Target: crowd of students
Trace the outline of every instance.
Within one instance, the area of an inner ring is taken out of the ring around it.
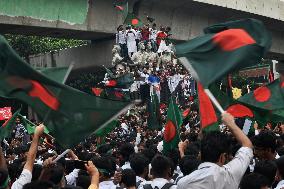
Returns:
[[[256,122],[254,126],[254,132],[250,132],[248,136],[242,131],[242,125],[236,124],[234,117],[227,113],[222,114],[222,131],[204,132],[200,129],[200,121],[196,99],[195,82],[190,75],[177,60],[169,38],[170,34],[170,27],[162,27],[158,32],[154,23],[151,28],[147,25],[140,29],[127,26],[125,31],[120,25],[117,35],[117,44],[114,48],[113,71],[116,76],[131,73],[134,77],[134,82],[129,86],[119,90],[129,91],[134,99],[142,99],[142,102],[118,117],[118,126],[104,137],[91,136],[68,152],[63,158],[56,159],[64,150],[52,139],[42,140],[44,125],[39,125],[32,136],[28,135],[18,119],[16,123],[13,136],[2,141],[0,151],[0,189],[33,189],[37,188],[46,189],[60,188],[107,189],[123,188],[132,189],[172,189],[176,188],[211,189],[251,189],[284,188],[284,145],[284,125],[280,124],[273,128],[270,124],[263,128],[259,128]],[[167,105],[170,97],[174,98],[181,112],[186,112],[179,133],[180,142],[176,148],[168,151],[163,151],[163,140],[164,128],[167,118]],[[161,129],[149,128],[147,122],[149,114],[146,104],[153,99],[153,95],[158,95]],[[107,84],[111,78],[108,72],[103,83]]]

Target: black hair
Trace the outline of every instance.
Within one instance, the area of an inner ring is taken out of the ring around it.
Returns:
[[[122,156],[124,160],[125,161],[129,161],[130,156],[135,153],[134,147],[133,145],[129,143],[127,143],[123,144],[119,149],[119,152]]]
[[[283,180],[284,176],[284,156],[282,156],[275,161],[277,166],[278,171],[280,175],[282,178]]]
[[[153,159],[151,163],[152,168],[151,171],[152,175],[156,178],[163,178],[167,177],[168,172],[171,168],[171,161],[167,157],[160,155],[156,155]]]
[[[42,169],[42,165],[36,164],[34,164],[32,172],[32,181],[34,181],[38,180],[38,179],[40,176]]]
[[[200,152],[200,143],[198,142],[192,142],[194,143],[190,143],[186,148],[185,151],[185,155],[195,156],[193,157],[197,158]]]
[[[257,135],[252,138],[253,145],[257,147],[266,148],[270,148],[272,152],[275,152],[277,148],[277,138],[274,132],[266,130],[264,130]]]
[[[277,170],[277,166],[275,162],[273,161],[263,160],[265,161],[261,161],[257,162],[254,168],[254,173],[258,173],[264,176],[268,179],[269,183],[269,187],[270,186],[273,184]]]
[[[197,169],[201,162],[199,162],[201,161],[195,158],[197,157],[193,156],[185,155],[187,156],[185,156],[181,159],[179,164],[181,171],[185,177],[185,175],[188,175],[194,171],[197,170]]]
[[[176,148],[177,149],[173,149],[166,152],[165,155],[167,157],[172,161],[173,165],[173,168],[172,166],[173,170],[172,170],[173,172],[176,168],[180,159],[180,155],[178,149]]]
[[[138,176],[142,175],[144,173],[145,169],[147,169],[149,165],[149,159],[146,157],[141,153],[136,153],[138,154],[134,154],[130,159],[130,165],[133,170],[136,174]]]
[[[131,169],[124,169],[126,170],[122,170],[122,172],[121,183],[122,183],[127,187],[131,187],[136,186],[136,176],[135,172]]]
[[[76,180],[76,186],[79,186],[83,188],[84,189],[88,189],[88,187],[89,187],[91,183],[91,179],[90,176],[79,175]]]
[[[115,161],[112,157],[108,156],[103,156],[101,157],[97,157],[92,159],[93,162],[99,170],[100,172],[100,169],[105,171],[101,171],[101,175],[102,173],[105,177],[110,178],[113,176],[116,169],[116,166]]]
[[[97,148],[97,153],[102,154],[107,154],[112,148],[110,144],[104,144],[102,145]]]
[[[54,165],[53,165],[49,167],[43,169],[42,174],[39,179],[45,181],[51,181],[53,184],[58,185],[59,185],[64,175],[64,171],[63,167],[57,164],[56,164]]]
[[[48,181],[44,181],[40,180],[41,181],[33,181],[24,185],[23,188],[24,189],[39,189],[37,188],[44,189],[48,189],[53,188],[53,183]]]
[[[209,162],[216,163],[222,153],[230,153],[231,149],[230,141],[228,136],[225,134],[218,131],[214,131],[204,135],[203,139],[201,141],[201,158],[202,162]]]
[[[253,173],[249,174],[243,177],[243,178],[240,184],[240,189],[261,189],[261,187],[269,186],[269,180],[268,182],[267,178],[260,174],[256,173]]]

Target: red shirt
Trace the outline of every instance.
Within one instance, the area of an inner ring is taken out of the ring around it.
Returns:
[[[142,29],[141,33],[142,37],[142,41],[146,40],[147,42],[149,39],[150,33],[149,29]]]
[[[162,39],[165,39],[167,36],[168,35],[164,32],[161,31],[157,33],[157,44],[160,45]]]

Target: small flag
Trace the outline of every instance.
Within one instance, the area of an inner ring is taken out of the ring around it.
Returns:
[[[0,108],[0,120],[6,120],[11,118],[12,116],[11,107],[2,107],[4,108]]]
[[[167,117],[167,121],[165,127],[163,145],[163,153],[165,153],[170,150],[173,149],[177,148],[179,141],[179,133],[180,127],[182,123],[182,117],[180,111],[178,107],[174,102],[174,101],[171,96],[170,102],[168,108]]]
[[[97,96],[100,96],[103,90],[104,89],[98,88],[94,88],[96,87],[92,88],[92,92]]]

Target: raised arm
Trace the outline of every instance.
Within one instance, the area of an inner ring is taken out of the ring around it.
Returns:
[[[32,142],[27,155],[27,160],[25,165],[24,168],[25,169],[30,170],[28,171],[32,172],[38,148],[40,138],[44,131],[44,125],[40,124],[42,125],[40,125],[36,127]]]
[[[253,146],[250,140],[243,132],[235,123],[234,117],[230,114],[226,112],[222,114],[222,119],[224,124],[229,128],[232,133],[236,138],[239,143],[244,147],[247,147],[252,148]]]

